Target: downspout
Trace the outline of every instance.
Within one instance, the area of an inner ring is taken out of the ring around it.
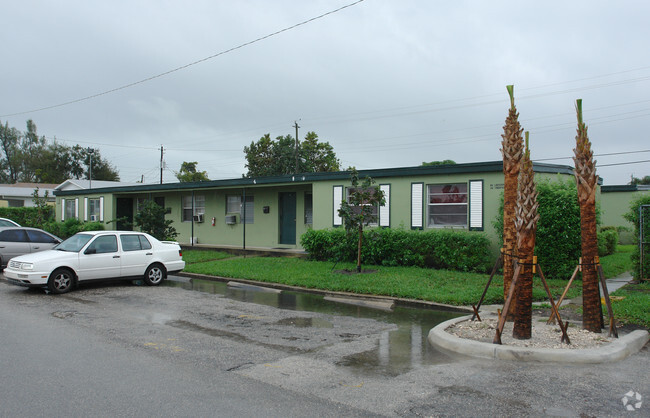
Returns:
[[[194,244],[194,190],[192,190],[192,196],[191,194],[192,199],[191,210],[191,245],[193,248]]]
[[[247,249],[246,248],[246,221],[245,223],[246,215],[246,189],[244,188],[242,189],[243,195],[242,199],[243,203],[243,214],[242,218],[243,230],[243,250]]]

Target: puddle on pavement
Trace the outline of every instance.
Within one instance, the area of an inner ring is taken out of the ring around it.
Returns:
[[[423,366],[454,361],[450,357],[433,348],[428,341],[428,333],[433,327],[442,322],[463,315],[455,312],[403,307],[399,306],[390,311],[375,309],[365,306],[357,306],[326,299],[321,295],[291,291],[269,292],[253,287],[232,287],[223,282],[198,279],[191,279],[187,281],[178,281],[171,279],[164,282],[166,286],[175,287],[219,295],[235,300],[265,305],[287,310],[305,311],[372,319],[397,325],[397,330],[382,333],[377,346],[371,350],[345,357],[339,361],[338,365],[348,367],[361,374],[396,376]],[[282,324],[299,327],[333,327],[329,321],[318,318],[296,318],[281,319]]]

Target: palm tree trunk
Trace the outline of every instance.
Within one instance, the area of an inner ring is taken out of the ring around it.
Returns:
[[[583,328],[592,332],[599,333],[601,332],[603,322],[599,284],[597,272],[594,265],[598,254],[595,209],[595,198],[598,178],[596,174],[596,169],[590,142],[587,133],[587,128],[583,121],[582,114],[582,101],[578,98],[576,105],[578,124],[576,139],[576,147],[574,151],[575,173],[577,184],[578,199],[580,208],[581,220],[581,246],[583,267],[582,271],[583,289]]]
[[[537,222],[539,218],[536,187],[534,180],[534,174],[528,144],[528,132],[526,132],[526,148],[522,159],[519,177],[515,225],[518,233],[517,242],[517,251],[520,263],[522,263],[516,289],[516,305],[514,318],[513,337],[517,339],[530,339],[532,335],[532,306],[533,260]]]
[[[518,113],[514,103],[514,86],[510,85],[507,88],[511,103],[508,116],[503,127],[502,146],[504,181],[503,239],[503,244],[504,300],[507,298],[508,291],[513,278],[514,268],[513,262],[517,253],[517,233],[515,225],[518,180],[523,147],[522,134],[523,130],[518,121]],[[515,313],[516,301],[512,302],[507,317],[512,318]]]

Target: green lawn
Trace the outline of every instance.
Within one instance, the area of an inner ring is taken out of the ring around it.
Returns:
[[[311,261],[295,258],[249,257],[235,257],[230,254],[215,251],[183,250],[183,257],[187,264],[184,271],[194,273],[283,284],[307,288],[372,295],[381,295],[423,300],[459,306],[469,306],[477,303],[488,280],[489,275],[443,270],[436,270],[412,267],[363,266],[368,271],[361,274],[350,274],[341,271],[354,270],[355,265],[351,264]],[[648,308],[650,301],[650,287],[647,283],[635,286],[629,285],[613,294],[624,298],[614,301],[615,317],[621,322],[650,327]],[[631,269],[630,255],[635,246],[619,246],[616,254],[600,258],[606,278],[611,278]],[[503,285],[498,274],[493,280],[486,297],[485,304],[502,304]],[[567,280],[547,280],[554,298],[558,299],[566,286]],[[547,297],[539,278],[535,278],[533,295],[534,301],[546,301]],[[582,282],[576,279],[567,295],[569,299],[581,295]]]

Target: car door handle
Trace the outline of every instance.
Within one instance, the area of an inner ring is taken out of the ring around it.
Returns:
[[[154,254],[150,252],[145,254],[147,255],[150,256],[148,255],[152,255]]]
[[[113,256],[114,260],[116,258],[120,258],[120,256],[118,255]]]

